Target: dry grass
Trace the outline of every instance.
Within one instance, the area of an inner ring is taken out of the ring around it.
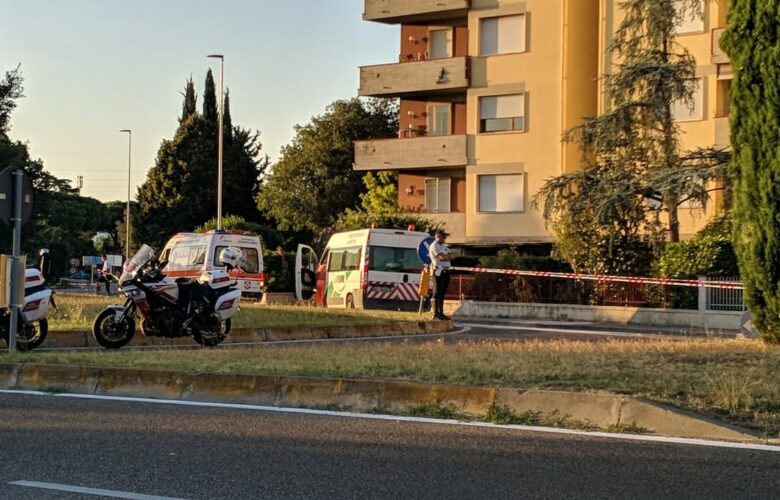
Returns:
[[[330,326],[385,323],[398,321],[417,320],[417,314],[388,311],[353,311],[324,309],[302,306],[267,306],[251,303],[242,303],[241,309],[233,319],[233,328],[240,328],[314,326],[321,327]],[[124,302],[123,297],[113,297],[89,295],[59,294],[55,297],[59,310],[51,309],[49,313],[49,327],[51,331],[78,331],[90,330],[95,317],[109,304],[120,304]]]
[[[11,359],[111,367],[142,367],[203,372],[301,376],[337,378],[388,378],[437,383],[586,391],[606,391],[639,396],[714,416],[755,429],[770,437],[778,436],[780,427],[780,348],[752,342],[697,339],[679,341],[613,340],[599,343],[559,341],[461,343],[310,345],[294,348],[267,347],[244,350],[229,349],[149,352],[130,351],[87,353],[16,355]]]

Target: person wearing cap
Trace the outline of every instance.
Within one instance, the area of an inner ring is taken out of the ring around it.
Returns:
[[[452,258],[449,247],[446,244],[446,240],[449,234],[442,230],[436,233],[435,240],[429,247],[429,252],[434,278],[434,319],[446,320],[451,318],[444,315],[444,301],[446,293],[450,280],[450,271]]]

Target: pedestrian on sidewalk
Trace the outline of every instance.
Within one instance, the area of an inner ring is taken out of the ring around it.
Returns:
[[[446,244],[446,240],[449,235],[446,231],[440,230],[435,234],[435,241],[429,246],[429,254],[432,266],[434,281],[434,319],[443,320],[451,319],[444,315],[444,302],[450,279],[450,272],[452,256],[449,248]]]

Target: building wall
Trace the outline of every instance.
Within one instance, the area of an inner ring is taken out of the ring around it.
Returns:
[[[541,186],[546,179],[561,172],[561,149],[560,145],[562,106],[561,102],[562,82],[562,31],[563,10],[561,1],[539,0],[514,1],[508,0],[474,0],[469,16],[470,36],[469,52],[472,57],[472,82],[468,94],[468,133],[470,137],[470,164],[467,168],[467,203],[466,237],[469,242],[486,243],[550,241],[541,213],[530,207],[530,198]],[[480,23],[481,18],[522,13],[526,15],[527,29],[526,52],[507,54],[479,57]],[[478,203],[478,175],[509,174],[525,174],[525,210],[520,213],[480,213]],[[480,97],[524,92],[526,105],[526,131],[479,134]]]

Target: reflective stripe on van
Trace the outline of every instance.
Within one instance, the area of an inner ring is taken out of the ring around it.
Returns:
[[[392,282],[370,282],[365,296],[370,299],[390,300],[413,301],[419,300],[417,289],[417,285],[412,283]]]

